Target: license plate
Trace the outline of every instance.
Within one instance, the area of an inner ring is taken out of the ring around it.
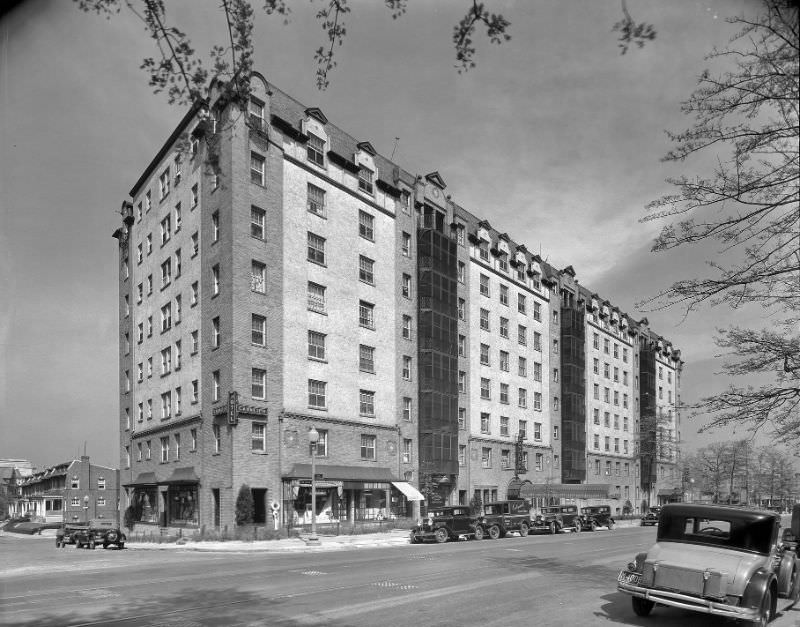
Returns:
[[[633,573],[625,571],[620,571],[618,578],[618,582],[621,583],[637,585],[640,583],[641,573]]]

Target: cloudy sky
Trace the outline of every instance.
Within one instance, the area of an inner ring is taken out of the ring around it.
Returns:
[[[488,0],[487,6],[511,19],[511,41],[497,48],[478,38],[477,68],[462,76],[455,71],[451,34],[468,0],[414,1],[404,17],[394,22],[381,1],[353,0],[347,35],[327,92],[316,91],[313,51],[325,42],[310,2],[295,2],[291,24],[263,15],[256,0],[256,66],[268,79],[306,105],[320,107],[332,122],[418,174],[439,170],[455,201],[560,267],[572,264],[580,281],[638,319],[647,314],[653,328],[680,347],[684,361],[683,399],[688,402],[725,386],[712,340],[715,328],[734,320],[729,310],[700,311],[684,319],[681,311],[641,312],[633,304],[681,278],[705,273],[704,261],[715,252],[710,246],[657,255],[649,251],[659,224],[640,223],[645,203],[670,191],[666,177],[709,167],[702,160],[677,166],[659,161],[670,146],[664,129],[680,130],[690,123],[680,112],[680,102],[692,92],[712,45],[725,45],[734,30],[723,18],[758,7],[747,0],[627,0],[633,18],[655,24],[659,37],[642,49],[620,56],[612,26],[621,16],[620,0]],[[110,235],[120,223],[119,207],[136,180],[185,112],[151,91],[139,66],[143,57],[156,54],[140,23],[125,12],[109,20],[82,13],[68,0],[28,0],[1,17],[0,38],[0,458],[26,458],[43,467],[79,455],[85,446],[96,462],[118,465],[116,241]],[[203,53],[226,35],[218,0],[167,1],[168,11]],[[707,442],[690,422],[683,429],[689,448]],[[743,310],[734,321],[746,324],[760,318],[761,311]]]

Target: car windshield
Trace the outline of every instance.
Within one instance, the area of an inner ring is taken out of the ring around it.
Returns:
[[[659,542],[664,541],[684,542],[717,546],[760,553],[769,553],[771,544],[773,527],[773,519],[755,520],[745,520],[733,517],[729,518],[714,516],[707,517],[678,515],[662,516],[659,523],[658,536]]]

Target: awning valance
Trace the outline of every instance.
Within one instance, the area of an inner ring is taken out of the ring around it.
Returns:
[[[377,482],[392,482],[394,478],[389,468],[360,466],[322,465],[316,464],[315,469],[318,479],[335,480]],[[311,464],[294,464],[290,470],[284,474],[284,479],[311,479]]]
[[[527,498],[532,492],[535,496],[542,497],[552,497],[577,499],[604,498],[609,498],[609,490],[610,486],[607,484],[526,484],[521,489],[522,497]]]
[[[412,501],[421,501],[425,500],[425,496],[407,482],[401,482],[392,482],[392,485],[396,487],[400,492],[404,494],[407,500]]]
[[[150,486],[154,486],[159,483],[154,472],[143,472],[138,475],[132,482],[123,484],[123,487]]]
[[[200,479],[195,472],[193,467],[185,467],[181,468],[176,468],[168,479],[158,482],[162,484],[194,484],[199,483]]]
[[[680,488],[676,487],[674,488],[663,488],[658,490],[657,496],[669,496],[682,494]]]

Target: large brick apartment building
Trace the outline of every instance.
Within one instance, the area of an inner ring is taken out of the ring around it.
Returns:
[[[330,123],[322,111],[304,106],[254,73],[251,97],[245,107],[223,102],[214,86],[208,103],[198,103],[186,115],[131,190],[122,207],[123,225],[114,233],[119,242],[120,418],[122,508],[132,504],[141,525],[231,527],[239,486],[249,486],[256,501],[256,523],[271,521],[274,508],[281,524],[307,523],[310,513],[310,428],[320,433],[316,454],[318,520],[347,521],[393,515],[418,515],[419,504],[466,503],[477,493],[483,500],[513,497],[611,502],[617,510],[669,498],[674,487],[680,419],[677,408],[681,360],[668,342],[576,282],[571,266],[560,271],[452,201],[440,174],[413,175]]]

